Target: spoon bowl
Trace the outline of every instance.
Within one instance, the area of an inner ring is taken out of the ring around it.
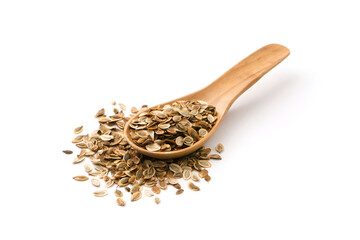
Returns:
[[[248,89],[264,75],[288,56],[291,52],[285,47],[278,44],[270,44],[261,48],[244,59],[226,72],[216,80],[206,87],[200,90],[187,95],[168,102],[156,105],[161,107],[167,104],[182,100],[202,100],[215,107],[217,114],[217,120],[215,124],[205,137],[202,138],[190,147],[174,151],[166,152],[152,152],[135,144],[130,135],[130,124],[134,118],[138,116],[141,112],[139,112],[128,120],[124,128],[125,137],[129,144],[137,151],[147,156],[159,159],[165,159],[178,158],[189,154],[195,151],[205,144],[217,129],[226,113],[237,98]]]

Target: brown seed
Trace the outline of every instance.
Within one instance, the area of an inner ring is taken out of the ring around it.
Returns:
[[[105,111],[103,107],[102,109],[97,112],[95,116],[95,118],[97,118],[104,115],[105,113]]]
[[[120,103],[119,104],[120,108],[124,111],[126,111],[126,106],[124,104]]]
[[[92,166],[93,165],[87,164],[84,165],[84,170],[88,173],[92,172],[93,169]]]
[[[160,189],[164,190],[167,189],[167,183],[166,185],[165,181],[159,181],[159,185]]]
[[[144,195],[148,197],[151,197],[155,195],[150,191],[151,190],[146,189],[144,191]]]
[[[123,194],[121,190],[117,189],[116,188],[114,195],[115,193],[115,196],[121,198],[119,197],[123,197]]]
[[[208,175],[206,175],[204,179],[205,179],[205,181],[209,182],[211,179],[212,178]]]
[[[220,155],[216,154],[212,154],[208,156],[210,157],[208,158],[216,160],[221,160],[222,159]]]
[[[112,105],[116,105],[116,101],[114,101],[113,100]]]
[[[174,184],[173,187],[177,189],[181,189],[181,185],[178,183]]]
[[[183,189],[179,189],[176,191],[176,195],[179,195],[183,193],[185,191]]]
[[[215,148],[218,153],[220,153],[224,150],[224,146],[220,143],[218,144],[217,144],[216,148]]]
[[[139,191],[136,192],[131,195],[131,201],[136,201],[138,200],[142,197],[142,193]]]
[[[78,158],[74,159],[73,164],[77,164],[83,162],[85,160],[85,156],[81,156],[83,157],[76,157]]]
[[[74,132],[76,134],[80,134],[83,130],[83,126],[81,126],[76,128],[75,127]]]
[[[181,173],[182,171],[182,169],[178,164],[172,163],[169,165],[169,169],[174,172],[177,173],[177,172]]]
[[[159,197],[155,197],[155,203],[158,205],[160,202],[160,198]]]
[[[191,175],[191,179],[196,182],[200,181],[199,176],[198,178],[198,174],[197,176],[195,172],[194,171]]]
[[[146,149],[149,151],[153,152],[158,151],[161,149],[160,145],[156,143],[151,143],[153,144],[146,145]]]
[[[86,176],[76,176],[72,178],[75,180],[78,181],[87,181],[89,178]]]
[[[64,150],[62,151],[66,154],[72,154],[74,152],[70,150]]]
[[[83,135],[79,135],[75,137],[72,141],[72,143],[78,143],[82,142],[84,136]]]
[[[191,182],[189,182],[188,185],[189,189],[193,191],[198,191],[201,189],[193,183]]]
[[[199,165],[205,168],[210,168],[211,167],[211,163],[209,161],[205,160],[198,160]]]
[[[117,198],[116,202],[118,206],[125,206],[126,204],[126,203],[123,199],[119,197],[120,198]]]
[[[131,109],[131,113],[136,114],[138,111],[139,110],[135,107],[132,107]]]
[[[160,194],[161,190],[160,188],[156,186],[152,186],[151,189],[151,191],[155,193],[156,194]]]
[[[202,178],[203,178],[208,175],[208,171],[204,169],[199,172],[199,177]]]
[[[92,179],[91,180],[92,185],[96,187],[100,187],[100,181],[97,179],[94,178]]]
[[[100,191],[95,191],[94,194],[95,197],[103,197],[107,195],[108,195],[108,194],[107,190],[98,190]]]
[[[189,180],[191,177],[191,170],[187,169],[184,169],[183,174],[184,181],[185,180]]]

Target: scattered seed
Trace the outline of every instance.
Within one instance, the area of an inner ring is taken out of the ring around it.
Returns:
[[[150,191],[151,190],[146,189],[144,191],[144,195],[148,197],[151,197],[155,195]]]
[[[96,187],[100,187],[100,181],[97,179],[94,178],[92,179],[91,180],[92,185]]]
[[[78,181],[87,181],[89,178],[86,176],[76,176],[72,178],[75,180]]]
[[[142,193],[139,191],[136,192],[131,195],[131,201],[136,201],[138,200],[142,197]]]
[[[208,158],[216,160],[221,160],[222,159],[220,155],[216,154],[212,154],[208,156],[210,157]]]
[[[188,185],[189,189],[193,191],[198,191],[201,189],[193,183],[191,182],[189,182]]]
[[[220,143],[218,144],[217,144],[216,148],[215,148],[218,153],[220,153],[224,150],[224,146]]]
[[[196,182],[200,181],[200,179],[196,173],[194,171],[191,175],[191,179]]]
[[[158,205],[160,202],[160,198],[159,197],[155,197],[155,203]]]
[[[83,130],[83,126],[81,126],[76,128],[75,127],[74,132],[76,134],[80,134]]]
[[[123,197],[123,194],[121,190],[117,189],[115,191],[115,196],[121,198],[119,197]]]
[[[159,187],[155,186],[153,186],[152,188],[151,186],[151,191],[156,194],[160,194],[161,190]]]
[[[107,190],[98,190],[100,191],[95,191],[94,194],[95,197],[103,197],[107,195],[108,195],[108,194]]]
[[[126,203],[123,199],[119,197],[120,198],[117,198],[116,202],[118,206],[125,206],[126,204]]]
[[[179,189],[176,191],[176,195],[179,195],[183,193],[185,191],[183,189]]]
[[[72,154],[74,152],[70,150],[64,150],[62,151],[66,154]]]

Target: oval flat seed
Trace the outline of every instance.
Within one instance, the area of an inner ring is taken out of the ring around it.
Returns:
[[[160,188],[156,186],[152,186],[151,189],[152,192],[156,194],[160,194],[161,190]]]
[[[184,181],[185,180],[189,180],[191,177],[191,170],[187,169],[184,169],[183,174]]]
[[[220,153],[224,150],[224,146],[220,143],[218,144],[217,144],[216,148],[215,148],[218,153]]]
[[[70,150],[63,150],[63,153],[68,154],[72,154],[74,152]]]
[[[185,191],[183,189],[179,189],[176,191],[176,195],[179,195],[183,193]]]
[[[78,181],[87,181],[89,178],[86,176],[76,176],[72,178],[75,180]]]
[[[160,202],[160,198],[159,197],[155,197],[155,203],[158,205]]]
[[[175,173],[180,172],[182,172],[182,169],[178,164],[172,163],[169,165],[169,169]]]
[[[108,194],[107,190],[98,190],[100,191],[95,191],[94,194],[95,197],[103,197],[107,195],[108,195]]]
[[[196,173],[194,171],[191,175],[191,179],[196,182],[200,181],[200,179]]]
[[[144,195],[148,197],[151,197],[155,195],[150,191],[151,190],[146,189],[144,191]]]
[[[94,178],[92,179],[91,180],[92,185],[96,187],[100,187],[100,181],[97,179]]]
[[[210,168],[211,167],[211,163],[209,161],[205,160],[198,160],[199,165],[205,168]]]
[[[216,160],[221,160],[222,159],[220,155],[216,154],[212,154],[208,156],[210,157],[208,158]]]
[[[121,190],[117,189],[116,189],[114,193],[116,197],[120,197],[118,198],[123,197],[123,194]]]
[[[126,204],[126,202],[121,198],[117,198],[116,202],[118,206],[125,206]]]
[[[74,132],[76,134],[80,134],[83,130],[83,126],[81,126],[76,128],[75,127]]]
[[[134,193],[131,195],[131,201],[135,201],[139,200],[142,196],[142,193],[139,191]]]
[[[189,182],[188,185],[189,189],[193,191],[200,191],[200,188],[193,183],[191,182]]]

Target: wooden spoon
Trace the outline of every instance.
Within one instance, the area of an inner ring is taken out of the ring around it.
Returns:
[[[171,101],[158,105],[160,106],[181,100],[202,100],[216,107],[217,114],[218,118],[216,123],[206,136],[202,138],[192,146],[179,150],[167,152],[152,152],[135,144],[132,140],[129,133],[130,123],[140,112],[131,118],[126,124],[124,130],[126,139],[131,146],[137,151],[148,156],[159,159],[166,159],[182,157],[195,151],[201,147],[212,135],[216,130],[230,107],[236,99],[256,82],[265,74],[278,64],[289,55],[290,51],[284,46],[277,44],[271,44],[261,48],[234,66],[216,80],[206,87],[198,91]]]

